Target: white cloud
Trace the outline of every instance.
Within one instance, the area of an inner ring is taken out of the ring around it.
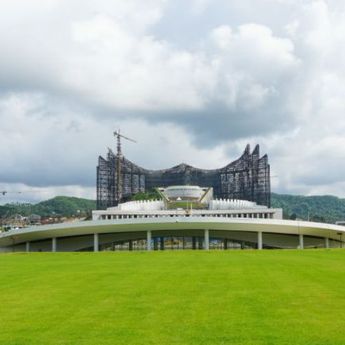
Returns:
[[[3,204],[15,202],[21,202],[25,203],[27,202],[34,203],[38,202],[52,198],[56,196],[70,196],[90,199],[95,201],[96,195],[95,188],[91,187],[87,187],[78,185],[54,186],[40,187],[34,187],[20,183],[6,184],[2,183],[1,185],[2,189],[0,191],[0,205]],[[1,194],[1,191],[6,191],[6,194]]]
[[[0,117],[2,125],[0,129],[0,152],[2,157],[0,175],[0,190],[14,191],[19,186],[24,198],[33,189],[40,192],[29,196],[33,198],[42,197],[49,191],[70,193],[74,186],[80,195],[80,186],[85,186],[85,195],[90,195],[90,188],[95,189],[95,175],[98,155],[106,155],[107,147],[115,148],[115,141],[111,131],[119,127],[137,140],[139,144],[123,143],[123,150],[129,158],[146,168],[158,169],[164,166],[173,166],[183,161],[207,168],[220,164],[225,165],[227,161],[222,148],[201,150],[192,145],[190,136],[178,127],[170,124],[161,124],[151,125],[141,120],[129,120],[115,121],[107,118],[100,121],[87,113],[73,113],[68,110],[68,106],[57,103],[46,97],[39,94],[12,94],[0,99]],[[204,156],[210,157],[207,161],[203,160]]]

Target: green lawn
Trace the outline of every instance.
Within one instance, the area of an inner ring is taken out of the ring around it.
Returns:
[[[187,344],[306,345],[311,344],[328,345],[345,345],[345,250],[266,251],[182,251],[115,253],[54,253],[6,254],[0,255],[0,345],[35,344],[108,345],[129,344]]]

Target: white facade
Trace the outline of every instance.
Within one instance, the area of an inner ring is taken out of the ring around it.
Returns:
[[[92,212],[92,220],[133,219],[177,217],[213,217],[236,218],[247,218],[270,219],[282,219],[282,209],[267,208],[266,206],[259,206],[252,202],[240,200],[211,200],[207,209],[168,209],[167,210],[163,201],[132,201],[120,204],[116,207],[110,208],[106,210],[97,210]]]
[[[211,200],[209,204],[209,208],[212,210],[227,210],[256,209],[260,210],[269,209],[265,206],[260,206],[258,205],[254,202],[244,200],[240,200],[234,199],[235,200],[225,199],[214,199],[216,200]]]
[[[268,219],[282,219],[282,209],[268,209],[259,211],[258,209],[251,209],[230,210],[174,210],[130,211],[110,210],[112,209],[92,211],[92,219],[96,221],[99,220],[109,220],[132,219],[160,218],[203,217],[239,218]]]

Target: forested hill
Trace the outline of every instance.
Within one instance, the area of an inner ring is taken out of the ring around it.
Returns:
[[[32,214],[36,214],[42,216],[53,216],[51,215],[62,216],[89,215],[92,210],[96,208],[96,203],[94,200],[90,200],[81,198],[61,196],[56,197],[36,204],[22,203],[16,203],[6,204],[0,207],[0,217],[8,217],[15,214],[19,214],[23,216],[28,216]]]
[[[272,193],[272,207],[279,208],[283,208],[285,219],[295,219],[297,218],[307,220],[309,215],[310,220],[333,223],[338,220],[345,220],[345,199],[341,199],[333,196],[308,196],[286,195]],[[52,199],[35,204],[7,204],[0,207],[0,217],[8,217],[15,214],[19,214],[23,216],[27,216],[33,214],[37,214],[43,216],[61,215],[62,216],[89,215],[92,210],[96,208],[96,201],[73,197],[58,196]]]
[[[278,194],[272,193],[272,207],[277,208],[282,208],[283,210],[285,219],[294,219],[298,218],[306,220],[308,219],[314,221],[333,223],[340,220],[345,220],[345,200],[334,196],[310,196],[288,195]]]

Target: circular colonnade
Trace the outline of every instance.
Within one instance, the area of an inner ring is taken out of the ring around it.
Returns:
[[[51,251],[55,252],[117,250],[153,250],[176,249],[236,249],[255,248],[260,249],[279,248],[284,249],[303,248],[343,248],[345,237],[345,227],[331,224],[268,219],[238,219],[206,217],[196,217],[190,218],[182,217],[173,219],[162,218],[148,219],[89,221],[39,226],[5,232],[0,234],[0,251],[5,252],[42,251],[46,252]]]

